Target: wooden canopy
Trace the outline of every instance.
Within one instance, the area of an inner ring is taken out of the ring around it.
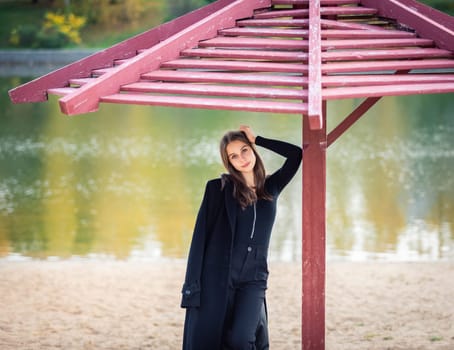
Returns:
[[[49,93],[62,96],[59,101],[63,113],[73,115],[96,111],[100,103],[115,103],[299,114],[303,116],[303,142],[305,150],[303,172],[302,349],[324,349],[325,311],[326,149],[383,96],[454,92],[454,18],[412,0],[219,0],[214,3],[55,71],[10,91],[11,100],[16,103],[45,101]],[[326,100],[365,97],[361,105],[348,116],[328,136],[326,128]]]
[[[321,129],[321,100],[454,92],[454,22],[452,17],[410,0],[313,0],[309,9],[309,0],[219,0],[219,1],[72,64],[10,91],[12,102],[34,102],[46,100],[49,93],[61,95],[60,104],[63,113],[71,115],[97,111],[99,103],[120,103],[284,113],[308,114],[312,129]]]

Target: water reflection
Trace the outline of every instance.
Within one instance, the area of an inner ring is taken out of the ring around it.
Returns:
[[[451,136],[454,130],[454,124],[451,117],[454,110],[450,95],[432,95],[384,99],[359,123],[330,149],[328,167],[328,232],[333,253],[353,259],[384,258],[403,259],[432,259],[453,258],[454,181],[450,175],[454,170],[454,141]],[[333,105],[345,115],[343,108],[352,109],[356,101],[344,102]]]
[[[18,78],[0,79],[2,112],[0,134],[0,256],[9,259],[25,257],[39,258],[60,257],[135,259],[180,258],[186,256],[194,221],[206,180],[219,175],[223,170],[219,162],[217,144],[224,131],[245,123],[251,124],[259,133],[301,143],[301,119],[297,116],[126,106],[103,105],[98,113],[68,118],[60,114],[56,99],[44,104],[11,105],[5,92],[20,83]],[[328,150],[328,258],[333,259],[454,259],[453,219],[454,215],[454,185],[450,175],[454,169],[454,143],[452,139],[454,106],[448,95],[405,98],[386,98]],[[300,173],[282,195],[271,250],[271,259],[298,260],[301,256],[301,178]],[[354,108],[358,101],[343,101],[329,104],[329,125],[330,129]],[[270,172],[281,164],[281,159],[266,151],[261,151]]]

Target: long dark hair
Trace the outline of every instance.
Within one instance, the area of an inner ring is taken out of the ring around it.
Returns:
[[[220,152],[223,163],[229,175],[224,174],[222,177],[224,181],[227,179],[233,182],[233,195],[243,209],[254,203],[259,199],[272,200],[272,196],[268,194],[265,188],[265,182],[266,176],[264,164],[252,143],[248,139],[245,133],[241,131],[228,131],[222,138],[220,142]],[[248,186],[242,174],[237,170],[233,166],[230,162],[227,152],[227,145],[231,142],[237,140],[243,142],[249,146],[254,152],[256,158],[256,162],[253,169],[255,184],[255,191]]]

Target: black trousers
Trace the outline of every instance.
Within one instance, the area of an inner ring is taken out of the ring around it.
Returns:
[[[265,289],[263,285],[252,283],[246,283],[230,288],[229,293],[228,307],[226,317],[226,324],[223,342],[223,350],[265,350],[269,349],[267,329],[267,318],[265,306]]]

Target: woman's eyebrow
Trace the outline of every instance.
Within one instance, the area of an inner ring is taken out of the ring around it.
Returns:
[[[248,145],[245,145],[241,147],[240,151],[244,150],[243,149],[248,147]],[[229,154],[228,153],[228,157],[233,156],[231,155],[235,155],[237,154],[233,152]]]

